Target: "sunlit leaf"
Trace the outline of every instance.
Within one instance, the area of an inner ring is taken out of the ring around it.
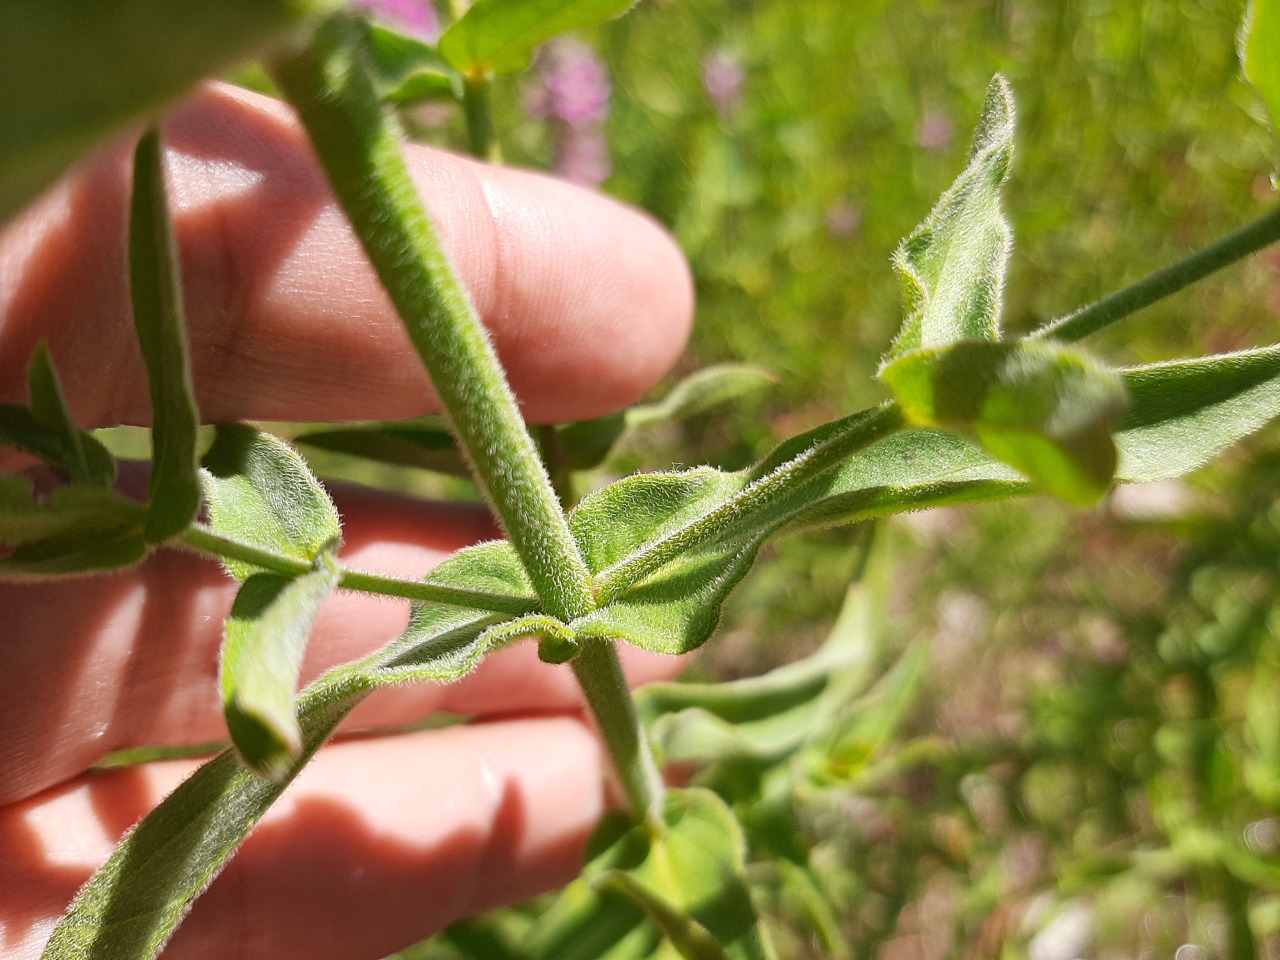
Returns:
[[[674,654],[694,650],[708,639],[718,623],[722,603],[752,565],[759,547],[759,538],[750,536],[686,554],[630,587],[621,596],[568,625],[580,637],[620,638],[653,651]],[[590,570],[594,575],[665,537],[718,506],[742,487],[742,477],[706,468],[683,473],[642,475],[621,480],[585,499],[570,517],[570,526]]]
[[[325,546],[340,537],[340,522],[335,506],[300,456],[280,439],[240,424],[218,425],[214,442],[204,457],[202,474],[212,529],[225,537],[311,562]],[[239,561],[226,561],[228,571],[242,580],[258,569]]]
[[[1132,402],[1118,425],[1117,442],[1120,452],[1119,479],[1133,483],[1178,477],[1203,465],[1227,447],[1254,432],[1280,414],[1280,345],[1262,349],[1130,368],[1120,371]]]
[[[381,682],[400,682],[414,680],[452,681],[470,673],[493,644],[502,644],[518,638],[502,634],[499,628],[511,617],[493,610],[432,603],[415,603],[412,607],[408,626],[401,636],[377,654],[376,672]],[[531,612],[537,609],[537,602],[519,559],[510,544],[504,541],[479,544],[460,551],[436,567],[424,578],[424,582],[442,586],[455,586],[511,598],[513,611]]]
[[[913,350],[936,347],[961,340],[994,340],[998,338],[1003,281],[1013,239],[1000,208],[1000,189],[1008,175],[1013,153],[1014,109],[1012,95],[1004,78],[998,75],[991,81],[967,166],[925,219],[902,243],[893,258],[902,282],[906,317],[903,328],[884,361],[890,362]]]
[[[102,4],[65,0],[7,0],[0,4],[0,37],[4,38],[5,55],[0,58],[0,131],[0,223],[5,221],[93,145],[149,115],[206,77],[214,76],[265,49],[322,10],[338,6],[329,0],[190,0],[176,5],[169,0],[117,0]]]
[[[78,428],[74,421],[48,350],[43,343],[38,345],[31,359],[28,375],[31,414],[37,422],[54,436],[61,453],[60,466],[64,467],[72,480],[109,486],[115,481],[115,461],[99,441]]]
[[[1040,342],[999,343],[982,341],[963,341],[939,348],[914,350],[883,367],[881,377],[894,392],[909,420],[923,426],[942,426],[974,436],[991,454],[1020,470],[1045,489],[1073,503],[1093,503],[1110,488],[1117,462],[1111,435],[1112,420],[1124,404],[1125,393],[1118,377],[1079,352]]]
[[[439,51],[449,63],[463,74],[510,73],[526,69],[537,47],[558,34],[598,24],[622,15],[634,4],[636,0],[476,0],[462,17],[445,32],[439,43]]]
[[[620,639],[653,652],[677,655],[693,651],[711,638],[719,622],[723,602],[754,564],[760,545],[759,539],[689,554],[663,567],[660,571],[628,589],[620,598],[569,624],[570,629],[580,638]]]
[[[153,457],[149,480],[150,506],[145,535],[150,542],[161,542],[181,532],[196,518],[202,495],[198,475],[197,433],[199,422],[190,372],[180,274],[167,201],[160,134],[154,129],[145,133],[136,147],[129,241],[130,285],[136,333],[147,370],[151,398]]]
[[[312,571],[292,579],[269,573],[254,574],[243,582],[225,627],[220,676],[226,720],[232,740],[245,763],[262,777],[279,780],[285,777],[302,750],[301,732],[295,714],[294,699],[303,656],[317,611],[337,585],[340,571],[331,553],[322,550]]]
[[[1271,113],[1273,124],[1280,128],[1280,3],[1275,0],[1250,0],[1241,36],[1240,55],[1246,77],[1261,93]]]

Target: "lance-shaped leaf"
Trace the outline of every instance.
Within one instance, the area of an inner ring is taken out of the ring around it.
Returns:
[[[519,558],[508,542],[496,541],[464,548],[436,567],[424,579],[424,583],[473,591],[486,599],[485,607],[425,602],[412,604],[409,624],[403,634],[368,661],[364,667],[383,684],[416,680],[455,681],[470,672],[490,648],[519,638],[501,628],[514,617],[536,613],[537,601]],[[532,625],[524,636],[537,632]]]
[[[657,931],[685,960],[766,960],[773,955],[759,927],[743,875],[745,844],[740,826],[722,800],[708,790],[692,789],[669,791],[663,817],[666,829],[654,835],[641,826],[620,834],[607,822],[596,845],[603,848],[585,869],[583,878],[570,885],[553,906],[542,914],[524,943],[531,960],[586,960],[603,956],[641,960],[655,954]]]
[[[465,75],[518,72],[528,67],[536,47],[558,34],[598,24],[622,15],[634,4],[636,0],[476,0],[462,17],[445,32],[439,42],[439,51],[451,65]]]
[[[240,424],[218,425],[213,443],[204,458],[202,474],[212,527],[216,533],[234,540],[311,562],[324,547],[340,537],[340,520],[332,501],[298,454],[282,440]],[[226,561],[227,569],[240,580],[259,570],[251,565],[237,561]]]
[[[889,577],[878,574],[850,586],[842,611],[823,645],[810,656],[754,677],[722,683],[681,683],[649,684],[636,693],[637,708],[665,762],[703,765],[728,760],[770,764],[790,756],[818,731],[829,729],[833,724],[821,720],[853,701],[871,679],[880,656],[878,631],[887,599]]]
[[[439,97],[461,99],[463,92],[463,81],[461,75],[451,67],[435,47],[416,37],[412,37],[378,24],[370,24],[368,48],[373,75],[382,97],[393,102],[406,104]]]
[[[1008,175],[1013,153],[1014,109],[1012,96],[1004,78],[998,75],[991,81],[967,166],[925,219],[902,243],[893,258],[902,282],[906,320],[884,362],[888,363],[915,349],[937,347],[964,339],[997,340],[1005,269],[1012,243],[1011,233],[1000,209],[1000,189]]]
[[[1005,343],[965,341],[939,348],[915,350],[889,363],[880,376],[893,391],[909,420],[923,426],[941,426],[970,434],[993,456],[1015,467],[1047,490],[1073,503],[1089,504],[1100,498],[1110,487],[1116,468],[1116,454],[1110,424],[1125,402],[1120,378],[1080,353],[1054,345],[1037,342]]]
[[[48,537],[22,543],[0,560],[0,578],[30,580],[82,575],[118,569],[134,565],[145,558],[148,548],[143,532],[143,524],[140,519],[136,524],[103,530],[75,529]]]
[[[635,406],[608,416],[565,426],[559,431],[568,469],[576,470],[591,469],[601,464],[624,435],[653,425],[680,421],[761,392],[777,382],[773,376],[761,368],[743,364],[719,364],[696,372],[678,383],[660,402]]]
[[[1250,0],[1240,38],[1240,57],[1246,76],[1263,97],[1271,113],[1273,124],[1280,127],[1280,3],[1275,0]]]
[[[1116,438],[1120,452],[1119,479],[1128,482],[1143,482],[1178,477],[1203,465],[1227,447],[1254,432],[1280,414],[1280,345],[1236,353],[1175,361],[1125,369],[1120,372],[1130,397],[1130,406],[1120,420]]]
[[[412,421],[373,423],[365,425],[316,431],[300,435],[294,440],[302,445],[361,457],[378,462],[417,468],[470,479],[470,471],[455,439],[439,417],[429,417]]]
[[[335,590],[340,576],[337,562],[330,550],[321,550],[312,571],[292,579],[270,573],[254,574],[243,582],[226,624],[220,675],[226,720],[232,741],[247,766],[266,779],[279,780],[285,778],[304,746],[293,703],[305,647],[320,605]]]
[[[102,868],[85,884],[57,926],[42,956],[44,960],[81,960],[92,957],[115,957],[150,960],[159,954],[195,900],[223,868],[243,839],[338,723],[369,691],[360,676],[338,670],[299,701],[299,719],[304,747],[299,758],[284,777],[274,781],[262,780],[244,767],[230,750],[202,766],[128,834]]]
[[[0,5],[0,33],[6,53],[0,60],[0,131],[0,224],[8,219],[90,147],[154,111],[204,78],[217,75],[260,51],[321,10],[338,5],[326,0],[191,0],[177,5],[167,0],[115,0],[108,4],[86,4],[76,0],[8,0]]]
[[[243,767],[230,751],[202,766],[125,838],[104,867],[85,885],[59,924],[44,955],[47,960],[81,960],[86,957],[126,957],[149,960],[160,952],[198,895],[207,887],[274,801],[345,715],[373,689],[414,680],[452,680],[473,668],[486,648],[483,633],[509,619],[508,615],[487,610],[424,603],[415,605],[413,620],[403,636],[360,662],[335,668],[306,689],[298,699],[297,714],[301,753],[278,780],[264,780]],[[506,543],[490,543],[464,550],[436,568],[426,579],[434,583],[499,595],[510,593],[516,609],[531,592],[517,558]]]
[[[35,421],[53,437],[62,457],[57,464],[64,467],[72,480],[109,487],[115,480],[115,461],[100,442],[77,427],[72,416],[51,358],[43,342],[36,349],[30,362],[28,381],[31,413]]]
[[[136,148],[129,241],[130,285],[136,333],[148,374],[152,412],[153,458],[149,480],[150,508],[145,534],[151,543],[161,542],[185,530],[197,516],[202,498],[198,474],[197,433],[199,421],[190,374],[180,274],[166,196],[162,144],[157,129],[144,134]]]
[[[1119,456],[1116,480],[1128,483],[1167,479],[1187,474],[1280,415],[1280,345],[1240,353],[1167,362],[1119,370],[1130,404],[1119,419],[1114,438]],[[922,430],[898,434],[881,441],[802,491],[801,505],[787,522],[787,529],[804,529],[850,522],[932,506],[997,499],[1031,492],[1019,475],[972,443],[956,435]],[[829,425],[785,443],[769,463],[822,435]]]
[[[651,424],[683,420],[725,404],[738,401],[768,389],[776,383],[776,378],[762,368],[744,364],[719,364],[696,372],[677,383],[663,399],[656,403],[636,406],[626,411],[627,425],[633,429]]]

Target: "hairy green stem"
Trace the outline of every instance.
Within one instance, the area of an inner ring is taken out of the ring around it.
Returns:
[[[342,568],[338,586],[344,589],[423,602],[430,602],[520,616],[536,609],[536,603],[529,599],[508,595],[449,587]],[[286,576],[300,576],[313,568],[308,561],[250,545],[217,534],[205,527],[193,525],[180,535],[175,544],[218,559],[240,561]]]
[[[598,575],[595,586],[600,605],[614,601],[633,585],[681,555],[728,534],[730,529],[745,527],[754,515],[768,509],[791,490],[837,466],[849,456],[900,430],[905,424],[903,413],[896,403],[887,403],[848,423],[846,428],[804,450],[756,480],[722,505]]]
[[[301,117],[332,186],[403,321],[479,479],[549,614],[566,621],[591,611],[593,604],[589,575],[490,342],[411,181],[400,146],[401,134],[393,115],[380,104],[359,53],[366,34],[360,21],[339,15],[320,28],[308,49],[274,66],[275,79]]]
[[[642,727],[613,642],[601,640],[586,640],[571,663],[574,674],[585,696],[613,762],[619,785],[638,819],[657,829],[661,827],[664,787]]]
[[[1252,223],[1178,262],[1156,271],[1131,286],[1111,294],[1068,315],[1051,321],[1029,334],[1029,338],[1051,338],[1065,342],[1077,341],[1110,325],[1280,240],[1280,208],[1276,208]]]
[[[362,25],[352,17],[336,16],[319,30],[307,49],[273,66],[276,81],[299,114],[332,186],[409,333],[479,481],[522,562],[546,612],[565,623],[586,615],[596,607],[591,577],[490,342],[411,181],[400,146],[401,132],[393,114],[378,101],[360,53],[367,36]],[[646,818],[662,804],[662,790],[651,757],[611,646],[607,652],[582,650],[574,667],[617,768],[620,781],[635,815]]]

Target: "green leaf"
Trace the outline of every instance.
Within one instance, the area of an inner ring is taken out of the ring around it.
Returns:
[[[1273,124],[1280,127],[1280,3],[1275,0],[1250,0],[1246,14],[1240,41],[1240,57],[1246,76],[1264,98],[1272,117]]]
[[[703,765],[729,760],[771,764],[790,756],[817,733],[832,728],[833,712],[849,704],[871,679],[880,655],[879,627],[887,601],[889,578],[878,571],[876,576],[853,584],[849,589],[841,614],[824,644],[810,656],[757,676],[721,683],[671,683],[647,685],[636,692],[637,708],[665,762]]]
[[[96,535],[109,534],[122,529],[139,529],[147,513],[142,505],[109,489],[95,485],[71,484],[55,489],[50,496],[39,501],[35,499],[31,481],[19,475],[0,475],[0,544],[12,545],[53,538],[76,532]]]
[[[233,743],[247,766],[266,779],[278,780],[286,777],[302,750],[302,737],[295,713],[294,698],[303,655],[318,609],[338,585],[340,571],[331,551],[321,552],[312,571],[292,579],[270,573],[254,574],[243,582],[225,627],[220,676],[226,720]]]
[[[296,711],[302,750],[278,780],[264,780],[243,767],[230,750],[201,767],[125,838],[100,871],[84,886],[57,927],[44,956],[48,960],[81,960],[86,957],[127,957],[148,960],[158,954],[197,897],[220,871],[243,839],[345,715],[371,691],[382,686],[423,679],[454,680],[472,669],[488,646],[484,633],[509,618],[490,612],[426,603],[415,605],[412,622],[402,637],[361,661],[333,669],[300,694]],[[441,584],[517,594],[532,595],[517,558],[506,543],[488,543],[464,550],[436,568],[426,579]]]
[[[652,652],[676,655],[692,652],[710,639],[719,623],[723,603],[752,566],[759,551],[761,539],[690,554],[668,564],[658,572],[626,590],[620,598],[570,623],[569,628],[578,638],[620,639]]]
[[[626,412],[627,427],[640,428],[651,424],[683,420],[723,405],[766,390],[776,384],[776,378],[765,369],[745,364],[719,364],[696,372],[681,381],[658,403],[633,407]]]
[[[624,435],[656,424],[680,421],[758,393],[774,385],[777,379],[761,368],[742,364],[719,364],[698,371],[681,381],[660,402],[638,406],[608,416],[565,426],[559,430],[568,468],[572,470],[591,469],[601,464]]]
[[[40,343],[33,354],[28,373],[31,414],[36,422],[55,438],[61,453],[59,464],[64,467],[72,480],[107,486],[111,486],[115,478],[115,460],[95,438],[76,427],[51,358],[45,345]]]
[[[461,75],[448,64],[435,47],[418,38],[406,35],[378,24],[370,24],[368,46],[374,80],[383,99],[399,103],[410,103],[431,98],[442,97],[463,98],[463,81]]]
[[[603,417],[562,426],[558,432],[565,459],[565,467],[570,470],[587,470],[595,468],[604,462],[619,441],[627,432],[629,426],[627,412],[623,411]]]
[[[332,501],[301,458],[292,448],[277,438],[241,424],[226,424],[217,426],[214,441],[204,458],[202,473],[212,529],[222,536],[311,562],[323,548],[340,537],[340,520]],[[238,579],[244,579],[259,569],[247,563],[228,560],[225,566]]]
[[[520,638],[503,632],[502,627],[512,619],[487,609],[473,609],[457,605],[422,602],[412,604],[409,624],[403,634],[376,655],[376,672],[380,682],[402,682],[414,680],[453,681],[469,673],[490,648]],[[519,558],[508,542],[496,541],[464,548],[432,570],[424,579],[425,583],[504,595],[525,600],[529,612],[537,611],[537,601]]]
[[[130,282],[135,329],[148,374],[152,412],[153,458],[149,480],[150,510],[145,531],[149,542],[160,543],[185,530],[196,519],[202,496],[198,473],[197,433],[199,422],[190,372],[180,274],[166,196],[162,146],[158,131],[153,129],[144,134],[136,148],[129,241]]]
[[[141,521],[135,525],[100,530],[75,528],[46,538],[30,540],[21,544],[0,560],[0,579],[17,579],[30,580],[88,574],[132,566],[145,558],[148,548]]]
[[[470,479],[471,474],[454,438],[438,417],[415,421],[378,423],[352,427],[311,432],[296,437],[295,442],[302,445],[361,457],[377,462],[417,468]]]
[[[477,0],[445,33],[439,41],[439,51],[451,65],[465,75],[519,72],[528,66],[535,50],[540,44],[562,33],[595,25],[622,16],[637,0]]]
[[[280,780],[262,780],[244,767],[230,750],[202,766],[171,794],[119,844],[105,865],[86,883],[56,927],[42,957],[46,960],[83,960],[90,957],[127,957],[133,960],[150,960],[159,954],[199,894],[209,885],[256,823],[342,719],[369,691],[362,677],[338,670],[299,701],[299,721],[303,746],[298,760]]]
[[[1280,345],[1256,350],[1135,367],[1120,371],[1130,397],[1130,407],[1119,422],[1117,441],[1120,450],[1119,479],[1128,482],[1143,482],[1177,477],[1198,468],[1233,443],[1254,432],[1280,414]]]
[[[621,596],[568,625],[579,638],[617,638],[656,652],[676,654],[691,651],[709,639],[718,622],[723,601],[751,567],[761,542],[758,536],[722,542],[709,549],[687,553],[624,591]],[[742,477],[705,468],[683,473],[642,475],[623,479],[584,499],[570,517],[571,530],[593,576],[680,529],[726,501],[743,486]]]
[[[596,957],[641,958],[652,956],[654,943],[644,924],[646,914],[683,958],[727,958],[734,960],[765,960],[773,954],[761,933],[743,875],[745,844],[740,826],[722,800],[708,790],[670,790],[663,815],[665,829],[655,835],[642,826],[621,833],[609,822],[601,829],[607,840],[583,873],[540,918],[524,943],[531,960],[585,960]]]
[[[0,404],[0,442],[33,455],[48,463],[59,466],[66,466],[67,454],[61,432],[44,426],[26,405]]]
[[[7,220],[89,148],[151,114],[200,81],[253,57],[324,9],[338,5],[328,0],[190,0],[176,5],[169,0],[116,0],[110,3],[85,3],[78,0],[8,0],[0,5],[0,37],[4,37],[5,55],[0,60],[0,131],[0,224]]]
[[[942,426],[972,435],[994,456],[1020,470],[1045,489],[1073,503],[1092,504],[1109,489],[1115,473],[1116,454],[1111,435],[1111,421],[1124,404],[1125,393],[1118,377],[1080,353],[1055,345],[1033,341],[1006,343],[963,341],[945,347],[912,351],[882,368],[881,377],[894,392],[909,420],[921,426]]]
[[[902,243],[894,255],[894,265],[901,278],[907,316],[900,334],[885,358],[886,364],[915,349],[936,347],[962,340],[998,340],[1002,292],[1005,270],[1012,243],[1011,233],[1000,209],[1000,189],[1008,175],[1013,153],[1014,107],[1011,93],[1004,78],[997,74],[990,84],[967,166],[923,222]]]

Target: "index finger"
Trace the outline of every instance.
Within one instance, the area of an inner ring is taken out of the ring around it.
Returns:
[[[314,160],[304,135],[284,104],[241,90],[214,86],[166,120],[171,192],[183,270],[194,380],[202,414],[209,421],[390,419],[418,415],[437,409],[425,372]],[[684,346],[692,314],[691,282],[682,256],[665,232],[645,215],[592,192],[528,172],[487,166],[417,145],[407,149],[410,169],[530,420],[560,422],[597,416],[635,401],[667,371]],[[39,340],[48,341],[78,420],[87,427],[149,421],[142,359],[132,339],[125,250],[130,144],[117,144],[67,177],[0,235],[0,400],[21,401],[26,363]]]

